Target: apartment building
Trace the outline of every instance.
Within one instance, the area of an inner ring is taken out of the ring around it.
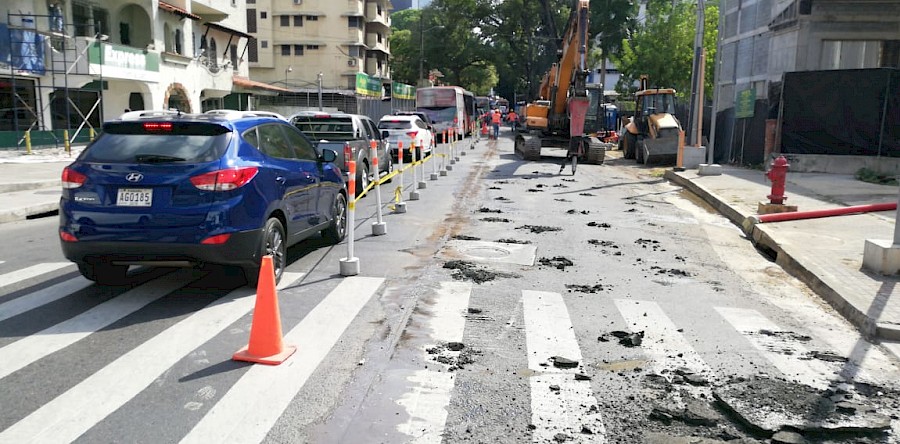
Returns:
[[[277,92],[281,88],[250,80],[249,44],[252,36],[246,32],[246,0],[13,0],[9,0],[0,14],[0,110],[16,110],[0,120],[0,132],[16,131],[49,132],[48,137],[58,137],[54,130],[69,129],[82,136],[105,120],[115,118],[126,110],[175,108],[189,113],[227,106],[244,109],[248,96],[256,92]]]
[[[389,86],[391,75],[389,61],[390,12],[392,8],[390,0],[247,0],[246,14],[247,32],[255,38],[249,45],[250,78],[296,91],[315,89],[354,91],[358,72],[381,79],[383,85]]]

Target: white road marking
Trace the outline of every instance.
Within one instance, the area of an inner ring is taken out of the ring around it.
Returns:
[[[421,444],[430,443],[440,444],[445,426],[451,396],[455,383],[455,375],[449,371],[419,370],[406,379],[413,387],[397,400],[397,404],[405,408],[410,418],[407,422],[398,425],[398,431],[413,438],[412,442]],[[436,342],[462,342],[465,325],[465,313],[468,307],[472,287],[470,283],[450,282],[441,282],[441,286],[435,292],[432,304],[428,306],[429,315],[426,327],[432,329],[429,338]],[[427,360],[426,353],[423,349],[422,359]]]
[[[533,443],[553,442],[557,434],[566,434],[573,442],[606,443],[605,430],[597,403],[589,382],[576,380],[574,373],[580,372],[578,368],[567,369],[554,367],[549,358],[556,356],[578,361],[579,367],[583,365],[581,354],[564,300],[558,293],[523,290],[523,308],[529,369],[538,373],[530,377],[532,422],[535,427],[533,434]],[[583,427],[589,428],[593,434],[582,434]]]
[[[834,371],[820,361],[813,359],[809,359],[808,350],[794,338],[780,333],[787,332],[755,310],[749,309],[722,307],[714,307],[737,331],[743,334],[756,349],[780,371],[787,377],[792,378],[797,382],[816,388],[823,389],[829,387],[829,380],[834,377]],[[760,330],[765,330],[774,334],[762,334]]]
[[[222,297],[199,311],[169,328],[122,356],[31,414],[0,433],[0,442],[31,443],[70,443],[142,391],[182,358],[248,313],[253,307],[255,300],[255,291],[243,288]],[[278,287],[283,288],[298,280],[303,274],[285,272]]]
[[[648,301],[616,299],[615,304],[622,316],[633,333],[644,331],[644,336],[640,347],[650,358],[650,363],[656,374],[662,374],[663,370],[669,370],[685,367],[698,374],[703,374],[708,380],[713,380],[716,376],[711,368],[694,349],[690,342],[678,331],[678,327],[672,322],[657,303]]]
[[[93,282],[84,278],[79,276],[23,296],[2,304],[0,304],[0,322],[70,295],[71,294],[91,286]]]
[[[21,282],[34,277],[70,266],[74,266],[74,264],[70,262],[66,262],[62,263],[42,263],[12,272],[0,275],[0,287],[3,287]]]
[[[245,443],[260,443],[284,411],[362,308],[383,283],[383,278],[347,277],[295,327],[283,337],[285,344],[294,344],[298,346],[297,352],[282,364],[276,366],[254,365],[240,378],[183,439],[182,443],[234,442]]]
[[[117,321],[196,279],[189,270],[180,270],[170,275],[156,279],[146,284],[130,290],[114,298],[100,304],[72,318],[12,343],[0,349],[0,379],[34,362],[68,346]]]

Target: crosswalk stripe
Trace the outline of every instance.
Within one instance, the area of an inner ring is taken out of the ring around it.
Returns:
[[[827,388],[834,372],[820,361],[808,359],[808,350],[792,337],[785,337],[776,333],[785,331],[755,310],[738,308],[722,307],[714,308],[738,331],[742,333],[756,349],[780,371],[786,376],[793,378],[799,383],[822,389]],[[761,334],[763,330],[776,334]]]
[[[241,288],[228,294],[181,321],[127,353],[10,427],[0,433],[0,442],[67,443],[71,442],[143,390],[161,374],[185,356],[249,312],[253,307],[255,293],[250,289]],[[283,288],[298,280],[303,274],[285,272],[278,287]]]
[[[415,442],[420,444],[433,443],[440,444],[445,427],[451,395],[455,384],[454,374],[448,371],[438,371],[428,369],[415,371],[407,380],[413,387],[401,396],[397,403],[405,408],[409,416],[409,420],[398,426],[398,431],[414,438]],[[465,312],[468,307],[472,287],[470,283],[454,282],[441,282],[433,297],[433,302],[429,307],[430,314],[426,327],[431,330],[430,339],[439,342],[462,341],[465,327]],[[426,353],[422,350],[423,360]]]
[[[0,379],[48,355],[64,348],[115,322],[196,279],[189,270],[180,270],[173,275],[158,279],[129,291],[98,305],[79,315],[10,344],[0,349]]]
[[[255,365],[248,370],[183,439],[181,443],[196,443],[225,442],[254,443],[261,442],[284,411],[362,308],[381,285],[384,278],[358,277],[347,277],[295,327],[283,337],[286,344],[298,344],[298,351],[285,362],[277,366]]]
[[[0,305],[0,322],[65,297],[90,286],[93,282],[84,278],[79,276],[37,291],[33,292]]]
[[[0,287],[3,287],[18,283],[37,276],[71,266],[75,265],[70,262],[64,262],[62,263],[43,263],[24,268],[16,271],[0,275]]]
[[[529,369],[537,373],[530,377],[532,422],[535,427],[533,434],[533,443],[554,442],[556,435],[562,433],[580,442],[602,443],[606,442],[604,425],[589,381],[576,380],[574,373],[579,372],[577,368],[569,369],[555,368],[549,358],[556,356],[578,361],[579,366],[583,365],[581,354],[564,300],[559,293],[522,290],[523,309]],[[583,427],[589,427],[592,433],[581,434]]]
[[[613,302],[633,333],[644,332],[641,348],[651,359],[651,368],[658,374],[662,374],[663,370],[669,370],[684,367],[698,374],[702,374],[711,380],[716,376],[711,368],[685,337],[657,303],[648,301],[617,299]],[[671,350],[678,350],[677,354]]]

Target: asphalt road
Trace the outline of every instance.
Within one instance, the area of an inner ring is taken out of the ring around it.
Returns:
[[[739,229],[663,179],[660,171],[611,157],[604,165],[579,165],[577,174],[558,174],[562,151],[546,149],[542,162],[522,162],[513,155],[511,138],[465,150],[449,173],[419,190],[420,200],[409,201],[411,176],[405,175],[406,214],[393,214],[384,203],[387,236],[372,236],[376,196],[365,196],[358,206],[354,252],[360,263],[359,276],[341,277],[339,263],[347,254],[347,245],[329,246],[315,237],[290,250],[290,264],[278,292],[285,343],[298,346],[297,353],[277,368],[234,362],[230,355],[247,343],[255,292],[221,270],[136,269],[129,286],[100,288],[84,280],[60,255],[54,218],[0,225],[0,374],[0,442],[308,442],[312,443],[495,442],[680,442],[678,437],[697,436],[720,441],[766,442],[776,431],[797,430],[819,442],[895,442],[898,436],[898,368],[877,346],[867,342],[804,286],[752,248]],[[396,178],[382,190],[386,202],[400,182]],[[836,437],[828,427],[837,424],[852,433]]]

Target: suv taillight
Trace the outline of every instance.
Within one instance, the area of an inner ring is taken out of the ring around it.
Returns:
[[[236,189],[248,183],[254,178],[258,171],[258,167],[244,167],[240,168],[233,168],[215,171],[196,176],[190,178],[191,183],[199,189],[207,191],[228,191]]]
[[[410,139],[415,139],[418,133],[418,131],[411,131],[406,133],[408,137],[412,138]]]
[[[66,167],[63,171],[61,179],[63,189],[73,189],[81,187],[85,183],[86,179],[85,175]]]

